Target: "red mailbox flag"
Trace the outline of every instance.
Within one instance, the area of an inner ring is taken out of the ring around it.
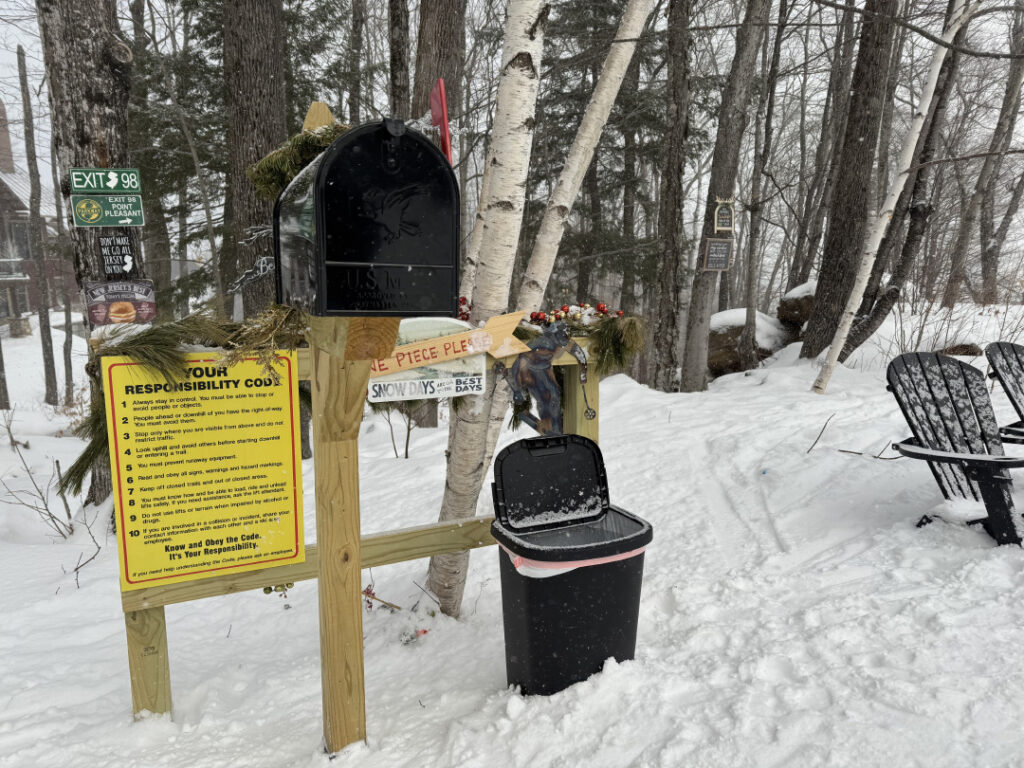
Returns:
[[[452,165],[453,163],[445,87],[443,78],[439,78],[430,94],[431,123],[440,128],[441,148]]]

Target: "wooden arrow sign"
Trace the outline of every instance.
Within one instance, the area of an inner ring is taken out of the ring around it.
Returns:
[[[396,347],[389,358],[375,360],[371,366],[372,375],[386,375],[477,354],[488,353],[493,357],[500,358],[516,355],[529,350],[526,345],[514,337],[513,332],[522,320],[524,312],[517,312],[494,317],[487,321],[484,327],[456,334],[429,339]]]

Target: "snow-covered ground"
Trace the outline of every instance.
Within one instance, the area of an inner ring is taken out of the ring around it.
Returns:
[[[377,607],[364,614],[368,744],[349,747],[332,762],[322,753],[316,583],[300,582],[284,597],[256,592],[167,607],[174,714],[133,723],[114,543],[100,518],[93,529],[107,546],[75,579],[71,570],[93,547],[86,533],[55,542],[29,510],[0,500],[0,767],[261,767],[416,768],[763,766],[1018,766],[1024,757],[1024,550],[995,547],[981,531],[939,522],[917,530],[916,519],[941,504],[940,494],[925,465],[891,459],[888,444],[908,431],[884,384],[877,344],[835,375],[827,396],[808,392],[816,370],[790,346],[758,371],[719,378],[707,393],[670,395],[651,391],[620,375],[601,383],[601,438],[614,502],[652,521],[656,537],[647,554],[636,661],[617,664],[553,697],[524,697],[505,684],[497,553],[493,548],[473,552],[462,620],[443,618],[422,591],[424,560],[363,571],[378,596],[404,607],[397,614]],[[415,431],[409,460],[394,459],[384,420],[367,419],[361,437],[362,510],[365,533],[433,521],[443,492],[445,429]],[[49,455],[69,464],[81,444],[63,432],[68,419],[39,406],[38,339],[3,340],[16,417],[15,430],[38,472],[49,477]],[[0,467],[8,483],[22,488],[14,454],[0,440]],[[1009,406],[997,391],[996,409],[1010,421]],[[483,494],[479,512],[490,511],[489,494]],[[412,644],[402,637],[429,630]]]

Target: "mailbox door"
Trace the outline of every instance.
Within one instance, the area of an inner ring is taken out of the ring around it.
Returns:
[[[453,170],[440,150],[424,136],[395,120],[360,126],[338,138],[325,153],[316,178],[316,238],[320,273],[316,299],[316,314],[371,316],[453,316],[457,315],[459,230],[459,194]]]

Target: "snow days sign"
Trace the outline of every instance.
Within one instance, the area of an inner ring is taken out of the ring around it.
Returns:
[[[368,388],[368,401],[375,402],[444,398],[483,393],[487,352],[496,357],[515,355],[528,348],[512,334],[522,317],[522,312],[494,317],[481,328],[476,328],[465,322],[447,318],[412,318],[402,320],[399,328],[397,344],[391,358],[373,361]]]
[[[251,359],[228,368],[212,353],[189,353],[185,379],[172,381],[126,357],[103,358],[105,403],[123,591],[304,561],[297,368],[294,352],[277,352],[277,378],[268,374],[257,360]]]

